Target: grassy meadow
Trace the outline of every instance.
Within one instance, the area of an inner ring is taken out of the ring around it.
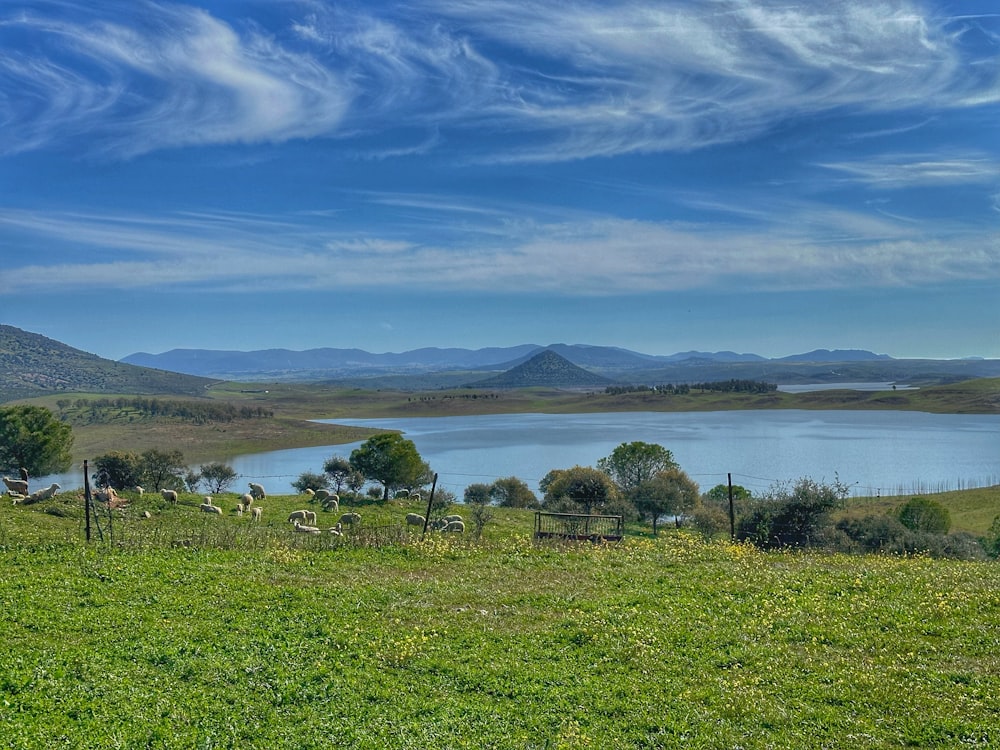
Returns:
[[[531,512],[498,509],[482,536],[409,533],[402,518],[419,505],[361,505],[362,526],[344,537],[295,534],[285,519],[290,510],[308,506],[304,497],[267,497],[260,525],[234,514],[235,494],[215,501],[228,511],[221,517],[199,512],[194,494],[169,507],[156,496],[136,498],[85,544],[82,505],[75,493],[31,506],[0,505],[0,737],[8,748],[918,748],[997,747],[1000,741],[1000,567],[995,563],[793,552],[761,552],[747,546],[705,541],[672,529],[654,539],[634,528],[618,546],[534,544]],[[335,516],[320,513],[319,526],[332,526]]]

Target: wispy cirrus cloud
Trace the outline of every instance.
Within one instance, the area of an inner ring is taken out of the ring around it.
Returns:
[[[42,12],[48,7],[0,11],[0,33],[30,38],[34,42],[0,54],[1,149],[9,152],[43,147],[85,133],[124,156],[183,145],[275,142],[325,136],[349,139],[415,125],[431,133],[411,146],[383,145],[386,156],[444,148],[447,133],[476,133],[480,140],[463,158],[483,161],[555,161],[633,153],[689,150],[754,138],[797,116],[913,110],[928,113],[1000,102],[996,47],[972,44],[976,19],[936,16],[913,0],[832,0],[828,3],[733,0],[654,2],[647,0],[554,4],[520,0],[438,0],[417,6],[307,3],[303,15],[267,32],[253,17],[227,19],[225,4],[212,12],[187,5],[152,3],[121,8],[98,5],[69,15]]]
[[[5,128],[0,137],[0,149],[11,153],[85,135],[98,141],[103,149],[124,157],[176,146],[280,141],[329,133],[341,121],[350,100],[349,86],[332,71],[307,55],[287,51],[267,35],[248,30],[241,33],[203,10],[181,5],[136,4],[139,14],[48,18],[33,12],[0,15],[0,34],[15,34],[35,40],[32,51],[0,52],[0,70],[5,74],[0,109]]]
[[[1000,161],[987,154],[965,154],[940,152],[932,154],[881,155],[865,161],[850,161],[820,165],[840,173],[848,180],[861,183],[877,189],[894,189],[919,186],[941,186],[969,184],[1000,183]]]
[[[377,288],[385,293],[423,288],[446,294],[479,290],[493,293],[544,294],[551,298],[722,289],[738,284],[742,290],[839,289],[906,287],[960,280],[1000,279],[1000,251],[992,233],[930,234],[928,226],[804,203],[784,205],[781,220],[757,226],[641,221],[595,216],[586,221],[526,221],[504,237],[490,216],[487,229],[472,228],[447,243],[385,236],[280,217],[223,214],[158,216],[126,215],[88,216],[18,211],[0,212],[0,226],[36,237],[41,245],[70,243],[70,251],[46,258],[34,257],[4,270],[4,295],[87,288],[92,290],[198,288],[234,292],[298,290],[360,291]],[[114,258],[87,249],[116,249]]]

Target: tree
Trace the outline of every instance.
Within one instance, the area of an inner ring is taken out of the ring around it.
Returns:
[[[527,508],[534,509],[540,507],[540,502],[524,481],[514,476],[496,479],[490,487],[490,497],[492,502],[499,506],[515,508]]]
[[[37,406],[14,406],[0,408],[0,464],[5,472],[14,472],[24,467],[31,476],[41,476],[68,471],[72,462],[71,450],[73,441],[72,429],[69,424],[59,421],[48,408]]]
[[[292,487],[301,493],[307,490],[329,489],[329,477],[324,474],[319,474],[307,471],[300,474],[299,478],[292,483]]]
[[[483,505],[491,503],[490,490],[490,485],[483,483],[474,483],[467,486],[464,491],[463,502],[467,504],[479,504]]]
[[[617,486],[605,472],[591,467],[576,466],[570,469],[550,471],[539,485],[545,493],[544,506],[548,509],[559,511],[581,512],[591,514],[596,510],[601,510],[610,503],[618,500],[620,496]]]
[[[657,523],[659,518],[665,515],[681,515],[694,509],[699,502],[699,487],[683,470],[673,468],[659,472],[651,478],[640,483],[631,494],[633,504],[641,515],[651,520],[654,537],[657,533]]]
[[[662,471],[679,468],[670,451],[660,445],[637,441],[618,445],[608,457],[600,459],[596,467],[612,478],[622,493],[629,495],[641,484],[649,480]]]
[[[718,484],[708,491],[705,495],[706,499],[719,503],[728,503],[729,497],[729,486],[726,484]],[[739,485],[732,485],[733,500],[737,502],[749,500],[752,498],[752,493],[745,488]]]
[[[92,479],[99,488],[112,487],[118,490],[134,487],[142,483],[142,472],[141,459],[136,453],[113,451],[93,459],[93,466],[95,470]]]
[[[169,452],[156,449],[150,449],[143,453],[140,460],[142,479],[143,484],[154,490],[176,488],[183,483],[182,476],[186,469],[182,453],[177,449]]]
[[[363,484],[365,478],[355,470],[348,459],[338,456],[334,456],[324,462],[323,469],[328,478],[328,484],[324,484],[324,488],[331,488],[336,494],[340,494],[345,486],[350,488],[356,483],[355,490]]]
[[[206,483],[209,492],[214,493],[222,492],[228,488],[237,477],[237,472],[230,466],[224,463],[218,462],[213,462],[200,467],[201,480]]]
[[[384,433],[372,437],[352,452],[349,460],[350,466],[367,479],[380,483],[383,488],[382,499],[387,501],[395,489],[426,484],[430,474],[430,469],[427,463],[422,460],[413,442],[404,438],[397,433]]]
[[[897,518],[904,526],[912,531],[936,534],[947,534],[950,528],[950,514],[947,508],[937,501],[920,497],[913,497],[897,511]]]

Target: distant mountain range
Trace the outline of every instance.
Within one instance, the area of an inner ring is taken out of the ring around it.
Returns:
[[[482,371],[503,372],[524,362],[542,351],[554,352],[577,366],[593,370],[605,375],[655,369],[675,365],[771,363],[800,363],[863,362],[891,360],[889,356],[861,350],[816,350],[812,352],[776,359],[768,359],[755,354],[739,354],[731,351],[711,352],[689,351],[666,356],[645,354],[616,347],[556,344],[547,346],[525,344],[506,348],[461,349],[421,348],[398,353],[372,353],[358,349],[319,348],[300,351],[277,349],[246,351],[175,349],[159,354],[135,353],[123,358],[122,362],[206,377],[234,380],[250,379],[255,380],[269,379],[318,380],[399,374],[415,375],[432,372],[461,371]]]
[[[667,355],[651,355],[617,347],[559,343],[546,346],[534,344],[476,349],[448,348],[422,348],[396,353],[377,354],[358,349],[321,348],[298,351],[283,349],[240,351],[177,349],[159,354],[137,353],[124,358],[122,362],[226,380],[259,381],[328,382],[350,387],[422,390],[465,386],[474,382],[485,387],[490,377],[498,377],[546,350],[593,374],[620,383],[653,385],[745,379],[784,384],[890,381],[927,384],[981,377],[1000,377],[1000,360],[969,359],[953,360],[898,359],[860,349],[821,349],[779,358],[768,358],[752,353],[688,351]]]
[[[608,384],[657,385],[741,379],[780,384],[874,382],[933,384],[983,377],[1000,377],[1000,360],[971,359],[953,360],[898,359],[862,350],[818,350],[773,360],[753,354],[690,351],[666,356],[650,355],[615,347],[557,344],[546,347],[532,344],[475,350],[426,348],[399,353],[374,354],[358,349],[339,349],[231,351],[180,349],[158,354],[135,353],[116,363],[12,326],[0,325],[0,402],[58,393],[103,393],[199,395],[213,382],[224,380],[250,382],[322,382],[348,387],[423,390],[464,387],[495,388],[542,386],[565,388],[601,388]]]

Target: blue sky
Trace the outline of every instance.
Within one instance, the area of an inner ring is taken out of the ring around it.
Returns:
[[[357,347],[381,353],[430,346],[471,348],[555,342],[615,345],[650,353],[730,350],[780,357],[817,348],[862,348],[899,357],[1000,357],[1000,11],[995,0],[937,2],[748,0],[547,2],[520,0],[134,2],[130,0],[4,0],[0,10],[0,320],[109,358],[179,348]]]

